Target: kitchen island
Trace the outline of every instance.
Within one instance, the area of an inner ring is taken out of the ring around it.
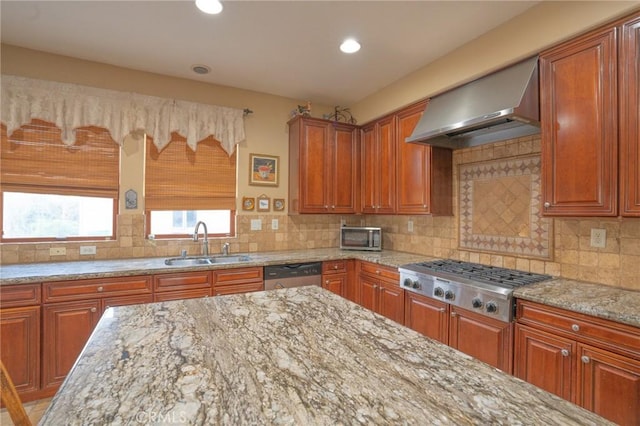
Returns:
[[[318,287],[309,287],[113,308],[107,310],[73,369],[56,395],[42,420],[44,425],[135,424],[162,423],[167,424],[395,424],[607,424],[602,418],[402,326]]]

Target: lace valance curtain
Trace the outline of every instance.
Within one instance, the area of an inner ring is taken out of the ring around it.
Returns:
[[[62,130],[63,143],[73,145],[75,141],[74,129],[85,126],[94,126],[106,128],[117,143],[122,143],[124,137],[133,132],[143,132],[151,136],[157,148],[161,150],[171,141],[171,132],[176,132],[186,138],[190,148],[195,151],[198,142],[212,136],[221,143],[224,150],[231,156],[235,150],[236,145],[245,139],[244,122],[244,113],[242,109],[238,109],[96,88],[72,84],[47,81],[7,75],[1,75],[1,120],[7,127],[7,134],[11,135],[18,128],[36,118],[53,123]]]

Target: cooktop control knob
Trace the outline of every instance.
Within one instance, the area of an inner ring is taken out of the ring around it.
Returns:
[[[443,297],[444,295],[444,290],[442,288],[438,287],[437,286],[434,290],[434,296],[439,297]]]
[[[455,293],[453,291],[449,290],[448,289],[445,293],[445,299],[448,300],[454,300],[455,298]]]
[[[417,280],[415,281],[413,281],[412,287],[415,289],[421,289],[422,287],[421,283]]]
[[[495,302],[491,301],[486,304],[486,312],[491,313],[496,313],[498,308]]]
[[[406,278],[403,283],[403,286],[408,288],[412,288],[413,284],[413,282],[410,278]]]
[[[472,300],[472,304],[473,308],[480,308],[483,306],[483,302],[479,298],[475,298]]]

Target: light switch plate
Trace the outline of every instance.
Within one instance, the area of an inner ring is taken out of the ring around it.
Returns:
[[[279,222],[278,219],[272,219],[271,226],[272,230],[278,230],[279,226]]]
[[[262,230],[262,220],[260,219],[251,219],[251,223],[250,228],[252,230]]]
[[[96,246],[80,246],[80,255],[95,255],[96,253]]]
[[[606,231],[607,230],[603,229],[592,228],[591,231],[591,239],[590,243],[591,247],[598,248],[605,248],[606,244]]]
[[[412,233],[414,230],[414,224],[412,220],[409,220],[408,223],[408,232]]]

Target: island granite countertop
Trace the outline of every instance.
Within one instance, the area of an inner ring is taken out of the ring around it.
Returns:
[[[249,260],[231,263],[217,263],[209,265],[181,266],[167,266],[164,262],[167,257],[77,261],[3,265],[0,274],[0,286],[6,285],[93,278],[100,278],[180,272],[195,270],[209,270],[272,265],[291,263],[311,262],[342,259],[358,259],[393,267],[399,266],[403,264],[433,259],[424,255],[386,250],[378,252],[368,251],[351,251],[334,248],[296,250],[250,253],[235,253],[249,256]]]
[[[78,360],[41,420],[42,425],[144,424],[151,423],[246,425],[270,424],[323,425],[348,424],[453,424],[457,425],[488,424],[602,425],[609,423],[597,415],[413,331],[318,287],[310,287],[112,308],[105,313]]]

